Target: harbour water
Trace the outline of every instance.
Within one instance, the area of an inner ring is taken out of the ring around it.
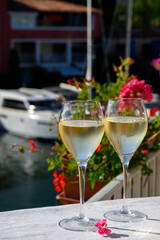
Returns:
[[[47,168],[48,166],[47,162],[43,159],[32,153],[27,151],[23,154],[19,152],[18,148],[11,149],[11,146],[16,143],[17,144],[21,144],[29,147],[28,143],[29,139],[20,137],[10,134],[2,129],[0,129],[0,211],[7,211],[21,209],[39,207],[52,206],[60,204],[56,202],[56,193],[53,186],[52,181],[53,181],[52,172],[48,172]],[[36,145],[41,147],[49,152],[53,143],[51,140],[47,141],[39,140],[35,140]]]

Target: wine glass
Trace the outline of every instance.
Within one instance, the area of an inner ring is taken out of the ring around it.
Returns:
[[[103,114],[100,103],[95,101],[73,100],[75,101],[68,101],[64,102],[60,116],[59,129],[60,135],[64,144],[75,159],[78,165],[79,175],[80,197],[80,211],[79,216],[74,217],[70,219],[65,219],[60,221],[59,225],[63,228],[70,230],[79,231],[92,231],[96,229],[95,226],[97,219],[88,218],[85,214],[84,206],[85,178],[87,163],[100,143],[104,133],[104,121]]]
[[[132,157],[144,138],[146,134],[148,125],[147,113],[142,99],[134,98],[123,98],[121,99],[115,99],[109,100],[106,111],[104,123],[105,125],[105,131],[110,142],[113,147],[117,153],[123,165],[123,205],[121,210],[113,211],[108,212],[104,214],[104,217],[110,220],[124,222],[138,221],[146,219],[148,217],[144,213],[128,209],[126,202],[127,194],[127,172],[129,163]]]

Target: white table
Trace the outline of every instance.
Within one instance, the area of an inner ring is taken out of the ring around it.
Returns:
[[[70,231],[63,229],[59,227],[58,223],[61,219],[78,215],[79,211],[79,207],[78,203],[73,205],[69,205],[61,206],[30,209],[2,212],[0,214],[0,239],[7,240],[52,240],[98,240],[103,238],[98,233],[90,232],[78,232]],[[141,239],[146,240],[160,240],[160,197],[152,197],[150,198],[142,198],[128,199],[128,205],[130,209],[142,211],[148,215],[148,220],[143,221],[134,223],[121,223],[110,221],[108,219],[108,227],[112,230],[112,234],[106,239],[137,240]],[[102,219],[104,212],[121,208],[122,200],[107,200],[109,201],[104,201],[86,204],[86,213],[88,216]]]

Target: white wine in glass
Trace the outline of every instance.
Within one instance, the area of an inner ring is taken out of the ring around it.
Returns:
[[[76,100],[74,101],[70,101],[64,102],[62,111],[60,116],[59,129],[60,135],[64,144],[75,159],[78,165],[79,173],[80,197],[80,212],[79,216],[74,217],[70,219],[65,219],[60,221],[59,225],[64,228],[69,230],[80,231],[92,231],[96,229],[95,224],[98,219],[89,218],[85,216],[84,205],[85,180],[85,175],[86,171],[87,163],[93,154],[100,143],[104,133],[104,122],[101,106],[99,102],[91,101]]]
[[[59,124],[59,129],[61,137],[68,150],[70,151],[77,162],[78,164],[82,161],[86,161],[87,162],[93,154],[100,142],[101,141],[104,130],[104,124],[101,122],[94,121],[90,120],[71,120],[67,121],[61,121]]]
[[[133,221],[139,221],[147,218],[146,214],[133,210],[129,210],[125,200],[127,197],[127,172],[130,160],[146,135],[148,124],[147,115],[145,107],[143,103],[143,100],[139,99],[132,99],[122,98],[124,99],[113,100],[109,100],[106,112],[105,123],[105,131],[110,142],[117,153],[123,165],[123,208],[119,211],[111,211],[103,215],[108,219],[115,221],[120,221],[124,222]]]

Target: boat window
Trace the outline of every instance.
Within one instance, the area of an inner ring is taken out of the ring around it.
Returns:
[[[8,99],[4,99],[3,102],[2,106],[8,108],[16,109],[21,110],[27,110],[27,109],[22,101]]]
[[[30,109],[34,110],[33,109],[36,111],[37,109],[37,111],[40,110],[52,110],[56,111],[61,109],[61,103],[59,101],[53,100],[41,100],[37,101],[29,101],[30,107]]]

